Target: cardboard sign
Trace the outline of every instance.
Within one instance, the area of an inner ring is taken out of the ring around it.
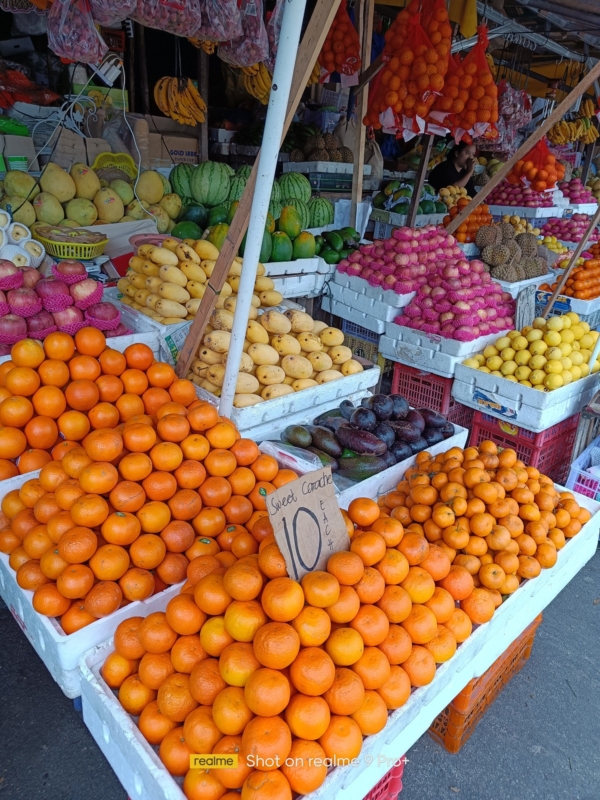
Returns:
[[[344,521],[336,498],[331,470],[327,467],[307,474],[266,496],[266,504],[276,541],[284,557],[289,577],[299,581],[305,574],[317,570],[324,570],[329,557],[336,551],[349,549],[349,539]]]

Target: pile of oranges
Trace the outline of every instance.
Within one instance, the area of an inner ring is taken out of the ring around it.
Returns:
[[[529,182],[533,190],[539,192],[554,188],[557,182],[563,180],[565,175],[565,170],[563,165],[557,161],[555,156],[548,152],[546,147],[544,158],[544,162],[536,164],[534,160],[530,157],[517,162],[507,177],[508,182],[514,185],[519,185],[525,179]]]
[[[341,4],[335,16],[322,48],[318,60],[320,65],[330,73],[336,71],[342,74],[351,75],[358,71],[361,66],[359,36],[348,15],[345,4]]]
[[[462,129],[466,131],[473,131],[474,126],[478,123],[495,123],[499,120],[498,107],[498,89],[489,70],[480,71],[474,60],[465,59],[447,77],[440,97],[436,99],[434,110],[452,114],[453,129]]]
[[[582,266],[576,266],[571,272],[566,282],[563,294],[582,300],[589,300],[600,296],[600,258],[584,259]],[[558,284],[558,280],[551,284],[542,284],[539,289],[547,291],[554,291]]]
[[[475,241],[476,235],[480,227],[485,226],[490,226],[493,222],[493,218],[487,205],[482,204],[473,212],[468,217],[457,229],[455,233],[455,237],[459,243],[470,243]],[[456,205],[449,209],[449,214],[444,217],[443,221],[444,227],[448,227],[450,223],[462,210],[470,201],[466,198],[459,198]]]
[[[409,118],[417,116],[425,119],[438,93],[442,91],[449,62],[452,32],[445,3],[430,3],[412,0],[408,6],[399,13],[385,35],[384,57],[388,61],[381,74],[377,88],[369,98],[368,114],[363,119],[364,124],[379,130],[382,126],[379,115],[390,108],[396,116],[404,115]]]
[[[136,377],[139,394],[121,393],[114,405],[103,400],[104,427],[82,426],[81,434],[54,447],[52,458],[43,465],[38,478],[25,481],[20,489],[9,492],[2,500],[0,524],[0,552],[7,554],[20,588],[33,591],[33,607],[42,615],[59,618],[65,633],[72,633],[134,600],[144,600],[164,588],[184,581],[190,561],[214,546],[213,536],[228,542],[239,557],[256,551],[259,546],[244,526],[265,514],[265,496],[297,475],[292,471],[280,470],[274,458],[260,454],[256,443],[241,437],[235,427],[207,403],[198,400],[193,382],[178,379],[171,365],[155,362],[150,347],[135,343],[122,353],[107,349],[104,335],[97,331],[99,337],[95,351],[69,359],[83,358],[105,368],[115,394]],[[48,346],[56,356],[51,334],[42,344],[26,339],[29,357],[43,360]],[[85,383],[99,391],[90,379],[70,382],[65,392],[77,383]],[[72,411],[83,419],[89,420],[82,412]]]
[[[241,796],[253,800],[286,800],[315,791],[326,778],[328,760],[357,758],[364,738],[385,728],[389,712],[406,704],[413,688],[425,686],[435,678],[436,665],[449,660],[476,625],[488,622],[506,595],[556,561],[556,553],[590,516],[567,493],[557,494],[550,480],[519,462],[513,450],[497,453],[495,444],[487,441],[478,448],[454,448],[434,458],[422,452],[397,489],[377,502],[366,498],[354,500],[344,515],[350,540],[348,549],[331,555],[324,571],[309,572],[299,583],[289,578],[268,517],[256,519],[251,529],[258,551],[238,558],[227,538],[208,539],[205,552],[190,563],[185,586],[163,611],[127,620],[117,627],[112,651],[100,672],[173,776],[183,776],[183,790],[188,800]],[[228,770],[189,770],[190,754],[238,754],[238,767]]]

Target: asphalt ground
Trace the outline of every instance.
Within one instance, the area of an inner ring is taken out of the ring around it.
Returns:
[[[401,800],[600,800],[600,555],[596,555],[544,612],[544,620],[537,633],[530,659],[495,701],[458,754],[450,754],[425,734],[407,754]],[[0,800],[126,800],[127,796],[73,706],[56,685],[4,605],[0,609]]]

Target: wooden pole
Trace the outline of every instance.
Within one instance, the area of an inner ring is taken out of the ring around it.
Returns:
[[[358,204],[362,201],[366,127],[361,123],[367,111],[368,97],[369,93],[367,86],[356,100],[355,112],[356,124],[356,134],[354,142],[353,177],[350,216],[350,226],[356,228]],[[375,0],[361,0],[355,6],[359,39],[361,43],[361,55],[363,66],[369,65],[371,54],[372,32]]]
[[[353,92],[355,96],[358,96],[378,72],[384,67],[386,63],[380,54],[367,69],[363,71],[360,77],[358,85],[354,88]]]
[[[434,139],[433,135],[425,135],[422,140],[421,144],[422,148],[421,158],[415,180],[413,191],[408,210],[406,222],[406,227],[414,227],[422,189],[424,184]]]
[[[568,266],[564,270],[559,280],[556,288],[553,294],[543,312],[542,317],[547,318],[549,313],[557,298],[560,294],[570,274],[581,254],[585,249],[592,232],[600,220],[600,205],[597,211],[591,220],[581,240],[574,251]]]
[[[584,162],[582,167],[581,182],[585,185],[588,178],[593,156],[594,151],[595,147],[595,143],[591,143],[587,145],[585,152],[585,157]]]
[[[198,91],[208,106],[209,82],[209,55],[200,47],[198,54]],[[209,157],[208,112],[207,112],[205,122],[200,124],[199,129],[199,162],[207,161]]]
[[[254,164],[236,212],[207,286],[205,293],[179,356],[176,372],[181,377],[186,377],[191,363],[203,338],[204,331],[215,305],[219,293],[225,282],[232,262],[238,251],[248,225],[258,166],[258,157]],[[298,51],[292,84],[282,136],[282,142],[288,130],[305,89],[314,65],[339,6],[341,0],[317,0],[314,10]]]
[[[515,164],[527,155],[530,150],[537,144],[556,122],[562,118],[569,110],[578,98],[583,95],[591,84],[600,77],[600,60],[543,122],[535,130],[516,152],[476,195],[451,222],[447,229],[447,233],[454,233],[458,228],[469,216],[501,182],[509,173]]]

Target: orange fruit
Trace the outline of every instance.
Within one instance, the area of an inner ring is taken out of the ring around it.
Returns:
[[[347,759],[357,758],[362,748],[362,734],[358,725],[351,717],[335,715],[331,717],[330,723],[326,732],[319,738],[319,743],[325,752],[328,758]]]

